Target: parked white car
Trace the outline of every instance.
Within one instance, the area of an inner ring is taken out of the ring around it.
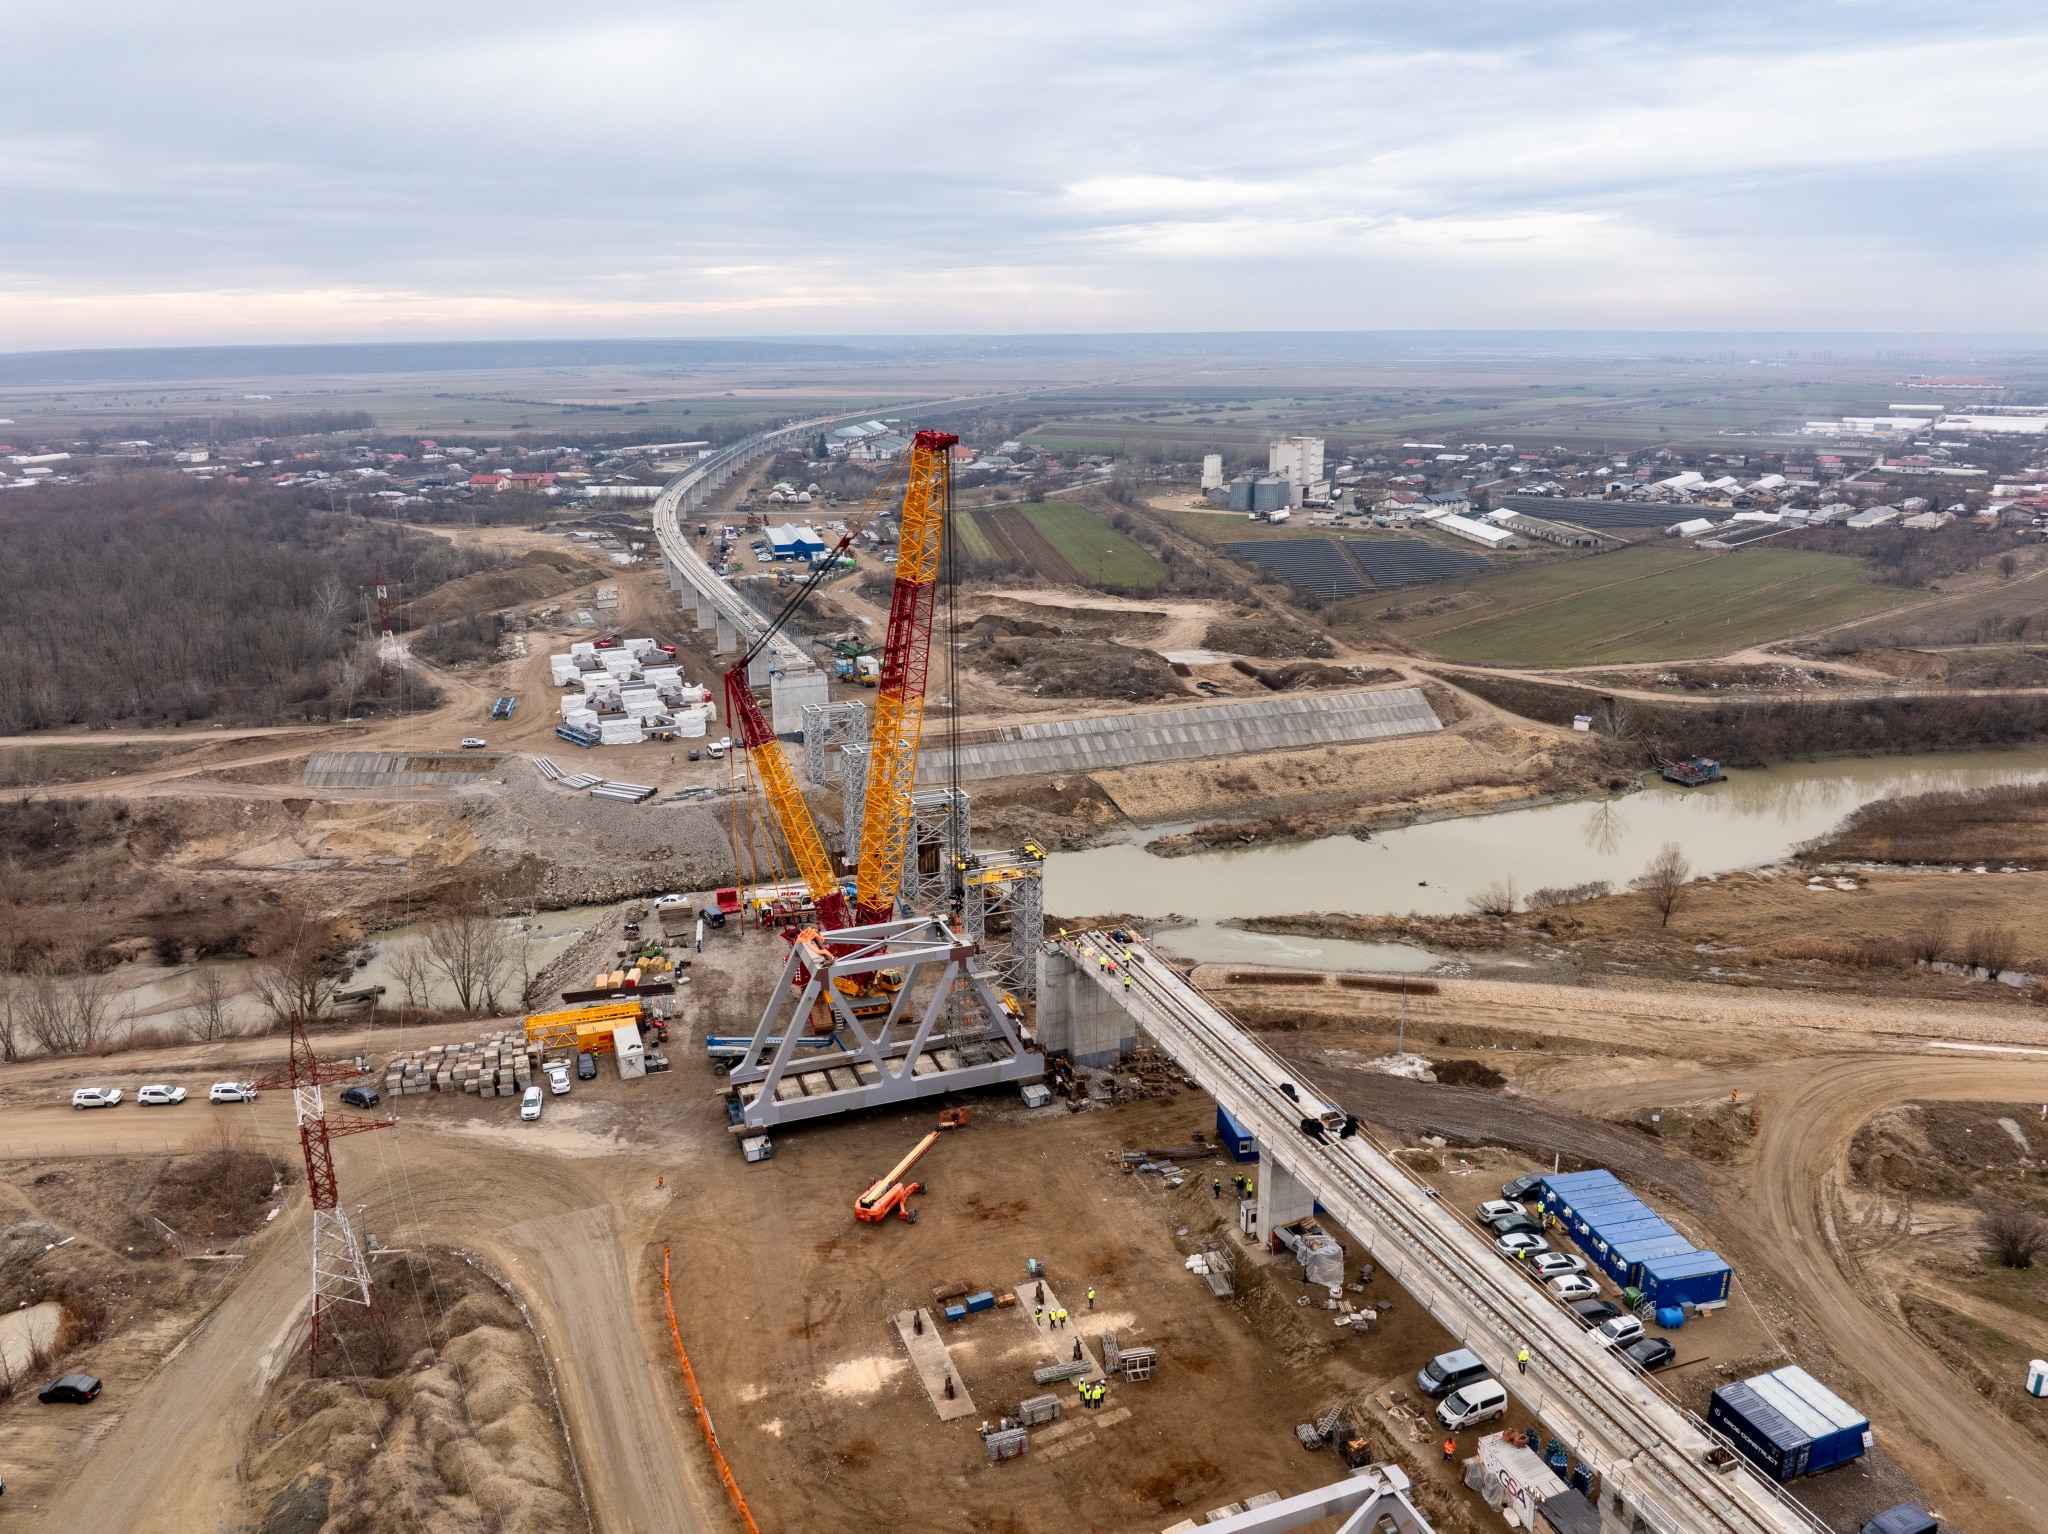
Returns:
[[[460,748],[466,750],[481,750],[487,747],[486,739],[475,737],[465,737],[460,742]]]
[[[88,1087],[75,1090],[72,1096],[72,1106],[76,1109],[87,1109],[118,1105],[124,1098],[119,1088]]]
[[[1545,1281],[1560,1298],[1567,1301],[1595,1298],[1600,1294],[1599,1285],[1588,1276],[1578,1273],[1561,1273],[1547,1277]]]
[[[541,1088],[537,1086],[529,1086],[523,1094],[520,1110],[521,1121],[537,1121],[541,1116],[544,1100]]]
[[[1499,1237],[1494,1244],[1496,1251],[1513,1261],[1521,1253],[1528,1253],[1531,1257],[1549,1251],[1548,1243],[1542,1237],[1518,1232]]]
[[[1525,1211],[1520,1204],[1503,1199],[1486,1201],[1477,1206],[1476,1217],[1481,1224],[1488,1224],[1494,1220],[1516,1215],[1522,1215]]]
[[[572,1085],[569,1068],[566,1062],[557,1061],[546,1064],[546,1073],[550,1089],[554,1095],[566,1095],[571,1091]]]
[[[1596,1345],[1603,1348],[1624,1346],[1639,1340],[1645,1335],[1643,1325],[1639,1318],[1632,1315],[1611,1317],[1593,1330],[1592,1337]]]
[[[1589,1269],[1583,1258],[1565,1252],[1551,1251],[1532,1258],[1530,1264],[1532,1269],[1540,1278],[1547,1279],[1568,1274],[1585,1274]]]
[[[137,1105],[177,1105],[185,1102],[188,1094],[183,1087],[161,1084],[153,1084],[141,1088],[136,1095]]]
[[[209,1088],[208,1101],[215,1104],[253,1102],[259,1097],[254,1083],[226,1082],[217,1082]]]

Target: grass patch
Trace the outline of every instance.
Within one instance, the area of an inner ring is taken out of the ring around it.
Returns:
[[[1402,639],[1448,659],[1481,663],[1559,666],[1685,658],[1717,654],[1866,615],[1918,599],[1912,592],[1875,585],[1858,560],[1840,556],[1760,549],[1720,555],[1664,546],[1645,546],[1591,558],[1548,563],[1463,584],[1487,599],[1484,607],[1411,619],[1389,618],[1388,628]]]
[[[956,515],[951,519],[950,526],[960,539],[963,551],[973,558],[992,561],[998,558],[996,549],[981,526],[975,513],[971,510],[962,515]]]
[[[1021,507],[1027,518],[1085,580],[1094,580],[1103,585],[1152,588],[1163,584],[1167,572],[1157,559],[1128,537],[1112,528],[1088,507],[1072,502],[1048,502]]]

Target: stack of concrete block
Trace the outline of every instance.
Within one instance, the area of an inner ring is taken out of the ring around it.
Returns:
[[[503,1031],[462,1043],[437,1045],[396,1054],[387,1062],[384,1084],[389,1095],[399,1096],[430,1092],[459,1092],[484,1098],[519,1095],[531,1083],[539,1063],[538,1047],[529,1047],[523,1032]]]

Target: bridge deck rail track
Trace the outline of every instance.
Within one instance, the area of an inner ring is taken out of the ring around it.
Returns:
[[[1825,1534],[1826,1526],[1739,1460],[1732,1472],[1716,1472],[1703,1458],[1719,1439],[1617,1358],[1598,1350],[1572,1315],[1539,1291],[1367,1134],[1317,1142],[1301,1129],[1301,1109],[1279,1089],[1283,1081],[1304,1090],[1297,1072],[1149,952],[1093,931],[1059,945],[1203,1086],[1251,1128],[1261,1148],[1316,1196],[1367,1248],[1379,1266],[1486,1363],[1496,1378],[1603,1478],[1603,1501],[1612,1493],[1643,1526],[1662,1534]],[[1526,1344],[1533,1357],[1525,1376],[1512,1367],[1517,1349]],[[1138,954],[1135,964],[1122,960],[1126,947]]]

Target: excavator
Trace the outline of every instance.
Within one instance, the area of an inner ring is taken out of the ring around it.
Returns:
[[[791,854],[810,906],[791,900],[776,913],[786,931],[801,942],[853,925],[893,919],[906,857],[925,702],[940,555],[951,505],[951,453],[958,435],[920,429],[906,460],[896,568],[886,638],[876,670],[877,687],[855,897],[849,902],[790,766],[747,678],[749,667],[827,574],[834,560],[822,561],[723,679],[728,716],[735,728],[735,756],[759,791],[758,796],[735,795],[735,817],[745,797],[765,807],[771,826]],[[885,1015],[902,983],[900,972],[886,971],[858,980],[833,981],[858,1016]],[[892,490],[893,473],[849,523],[833,555],[842,555]],[[812,1028],[830,1032],[830,1011],[822,1011]],[[742,835],[735,819],[736,853]]]

